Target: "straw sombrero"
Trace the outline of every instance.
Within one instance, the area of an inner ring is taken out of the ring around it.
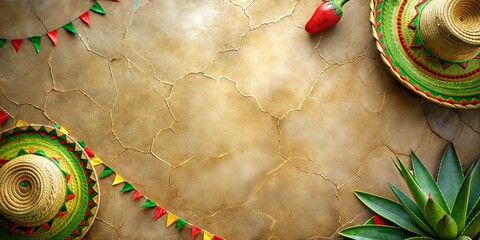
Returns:
[[[0,140],[0,239],[79,239],[85,235],[95,218],[99,201],[99,190],[97,182],[97,176],[84,149],[84,144],[75,140],[66,133],[53,127],[38,125],[28,125],[11,128],[1,133]]]
[[[373,25],[373,34],[377,41],[377,48],[381,53],[381,57],[397,80],[410,89],[429,100],[447,107],[462,108],[475,108],[480,107],[480,5],[478,0],[371,0],[371,6],[372,12],[370,18]]]

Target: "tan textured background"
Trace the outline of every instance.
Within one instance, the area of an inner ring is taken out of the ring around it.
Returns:
[[[334,239],[339,229],[363,221],[371,214],[353,196],[352,189],[367,190],[392,197],[385,181],[402,184],[390,159],[396,154],[406,159],[413,149],[434,173],[447,141],[453,141],[465,167],[480,157],[480,110],[464,111],[441,108],[412,94],[393,79],[379,59],[371,33],[368,0],[353,0],[346,5],[344,18],[336,28],[321,35],[308,36],[302,28],[320,1],[224,0],[209,1],[161,0],[142,1],[136,10],[132,0],[100,2],[107,12],[106,17],[91,12],[93,26],[89,28],[79,20],[73,21],[79,32],[78,37],[59,30],[59,46],[54,48],[47,37],[43,35],[40,55],[26,39],[17,55],[10,42],[0,49],[0,106],[13,116],[1,129],[11,127],[19,118],[29,123],[61,124],[74,136],[85,141],[103,160],[157,203],[188,221],[227,239]],[[131,201],[131,194],[119,193],[121,186],[110,187],[113,177],[100,181],[102,199],[98,216],[86,239],[188,239],[189,228],[178,232],[173,228],[165,228],[165,217],[153,223],[153,211],[140,209],[141,201]],[[59,27],[88,9],[92,1],[0,1],[0,36],[9,38],[30,36]]]

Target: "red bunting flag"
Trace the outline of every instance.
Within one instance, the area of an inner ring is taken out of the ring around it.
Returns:
[[[80,14],[80,19],[84,22],[89,26],[91,26],[90,16],[88,11],[84,12],[81,16]]]
[[[375,214],[372,218],[375,224],[378,225],[389,225],[387,221],[383,218],[380,216],[376,215]]]
[[[155,210],[154,221],[158,220],[161,217],[165,214],[167,213],[167,211],[161,207],[159,206],[157,206]]]
[[[201,229],[194,225],[192,225],[191,231],[191,235],[192,239],[196,237],[201,231]]]
[[[19,50],[21,45],[22,45],[23,41],[23,39],[19,38],[18,39],[14,39],[13,38],[12,43],[14,47],[16,52],[18,53]]]
[[[48,36],[56,47],[57,45],[57,30],[53,30],[47,33]]]
[[[8,115],[3,109],[0,109],[0,126],[1,126],[5,123],[9,116]]]
[[[144,196],[140,191],[136,190],[134,192],[133,198],[131,199],[135,200],[139,198]]]
[[[92,150],[87,147],[83,149],[87,155],[87,156],[91,158],[95,157],[95,155]]]
[[[218,236],[214,236],[213,240],[224,240],[224,239]]]

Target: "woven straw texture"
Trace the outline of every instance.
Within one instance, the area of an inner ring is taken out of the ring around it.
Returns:
[[[40,227],[36,227],[30,235],[24,225],[11,230],[11,223],[7,217],[0,219],[0,239],[80,239],[88,230],[95,218],[97,212],[99,199],[99,190],[97,182],[97,175],[82,147],[73,138],[57,129],[48,126],[34,125],[25,126],[17,127],[7,130],[1,134],[0,143],[0,159],[15,159],[20,149],[32,152],[40,150],[44,152],[47,157],[57,159],[58,167],[64,174],[70,175],[69,180],[66,185],[76,197],[67,201],[64,193],[62,196],[62,206],[60,210],[66,213],[59,216],[55,216],[50,222],[50,229]],[[38,179],[34,181],[43,181],[42,184],[43,189],[40,195],[45,193],[49,184],[47,178],[42,180]],[[40,166],[45,171],[54,172],[52,166],[48,167],[48,171],[44,166]],[[52,201],[52,210],[54,200],[47,197],[43,196],[47,202]],[[37,188],[33,180],[29,187]],[[39,173],[31,173],[32,178],[41,174]],[[18,180],[23,187],[28,186],[20,180]],[[45,164],[43,160],[41,165]]]
[[[480,2],[477,0],[451,0],[447,1],[441,0],[432,0],[425,8],[421,17],[420,28],[421,37],[427,48],[437,56],[443,59],[456,62],[467,61],[475,57],[480,50]]]
[[[480,54],[467,62],[457,63],[445,62],[433,56],[422,44],[419,38],[420,15],[430,0],[372,0],[370,5],[371,9],[370,21],[372,21],[373,35],[376,40],[376,45],[381,54],[382,59],[396,79],[408,88],[428,100],[446,107],[465,109],[471,109],[480,107]]]
[[[9,220],[21,226],[30,227],[36,227],[48,221],[57,215],[65,200],[66,186],[65,178],[58,167],[48,159],[34,154],[30,154],[17,157],[6,163],[0,170],[0,213]]]

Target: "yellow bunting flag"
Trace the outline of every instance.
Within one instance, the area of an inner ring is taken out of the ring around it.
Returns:
[[[124,178],[119,175],[120,174],[116,174],[115,178],[112,184],[113,185],[115,185],[125,182]]]
[[[206,231],[204,231],[204,233],[203,240],[212,240],[213,238],[213,234],[210,233]]]
[[[91,159],[91,162],[93,166],[95,166],[103,164],[103,162],[99,157],[95,156],[95,157]]]
[[[167,221],[166,226],[168,227],[174,223],[176,220],[177,222],[178,217],[175,215],[169,212],[167,214]]]
[[[68,135],[69,134],[67,130],[63,127],[61,126],[59,130],[64,133]]]
[[[28,125],[25,121],[21,120],[18,120],[16,124],[16,127],[27,126]]]

